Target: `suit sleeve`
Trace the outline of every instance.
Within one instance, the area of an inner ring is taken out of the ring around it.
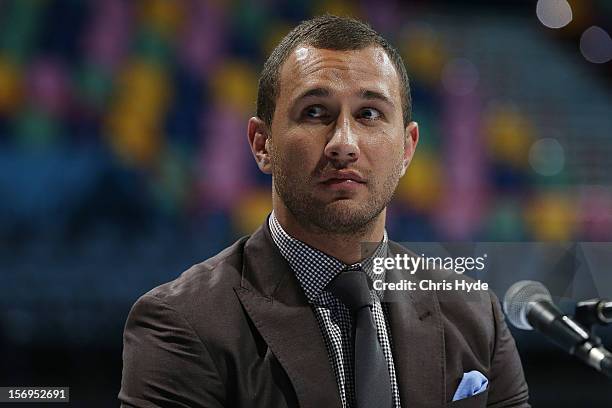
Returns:
[[[124,331],[123,366],[121,389],[118,397],[121,402],[121,407],[145,408],[162,407],[176,408],[181,407],[208,407],[215,408],[224,406],[225,390],[214,363],[205,345],[184,318],[175,310],[154,295],[146,294],[135,303],[129,314]]]
[[[495,342],[491,366],[490,381],[490,386],[487,407],[496,408],[509,407],[530,408],[528,390],[523,371],[519,355],[513,338],[505,322],[499,301],[495,295],[491,292],[491,297],[495,329]]]

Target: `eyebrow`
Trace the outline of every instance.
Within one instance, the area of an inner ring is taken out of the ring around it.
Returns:
[[[296,101],[304,99],[310,97],[329,97],[331,93],[328,88],[314,88],[303,92],[297,99],[296,97]]]
[[[394,105],[390,98],[385,94],[380,92],[361,88],[358,93],[360,98],[368,100],[378,100],[391,106],[395,106]],[[296,101],[311,97],[328,97],[331,95],[331,91],[326,88],[317,87],[306,91],[299,95]]]
[[[380,92],[366,89],[361,89],[359,93],[361,98],[369,100],[378,100],[391,106],[395,106],[394,105],[390,98],[384,94]]]

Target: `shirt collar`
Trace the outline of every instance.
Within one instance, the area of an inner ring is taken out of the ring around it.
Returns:
[[[273,210],[268,218],[268,222],[272,238],[284,258],[288,261],[308,299],[310,303],[321,303],[325,293],[324,289],[327,285],[337,274],[346,269],[362,268],[371,281],[376,280],[385,280],[384,270],[382,274],[374,274],[373,269],[373,259],[377,257],[387,257],[388,237],[385,229],[383,239],[372,254],[366,259],[358,263],[350,265],[344,263],[336,258],[326,254],[291,236],[283,229],[275,215]],[[382,291],[374,291],[381,300]]]

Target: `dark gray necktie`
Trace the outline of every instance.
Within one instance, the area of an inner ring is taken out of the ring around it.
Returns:
[[[357,408],[376,408],[381,407],[392,408],[391,384],[387,364],[382,348],[378,340],[376,327],[372,313],[373,303],[368,285],[367,278],[364,272],[360,270],[348,270],[340,273],[327,285],[326,289],[337,297],[351,312],[353,317],[354,361],[354,376],[356,404]]]

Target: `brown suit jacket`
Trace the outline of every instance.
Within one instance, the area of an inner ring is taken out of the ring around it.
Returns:
[[[123,374],[119,397],[122,407],[274,407],[330,408],[341,407],[338,389],[322,336],[313,311],[288,264],[273,243],[266,223],[251,236],[243,238],[211,259],[192,267],[175,280],[160,286],[143,295],[134,305],[127,320],[124,333]],[[459,292],[397,291],[395,300],[388,305],[394,359],[402,406],[411,408],[470,407],[528,407],[528,391],[514,341],[507,328],[498,301],[490,291],[468,299]],[[451,401],[464,372],[478,370],[490,380],[486,392],[455,402]],[[438,281],[454,278],[439,272],[427,272],[427,278]],[[404,248],[390,241],[390,255],[407,252]],[[392,270],[388,275],[390,280],[402,278]]]

